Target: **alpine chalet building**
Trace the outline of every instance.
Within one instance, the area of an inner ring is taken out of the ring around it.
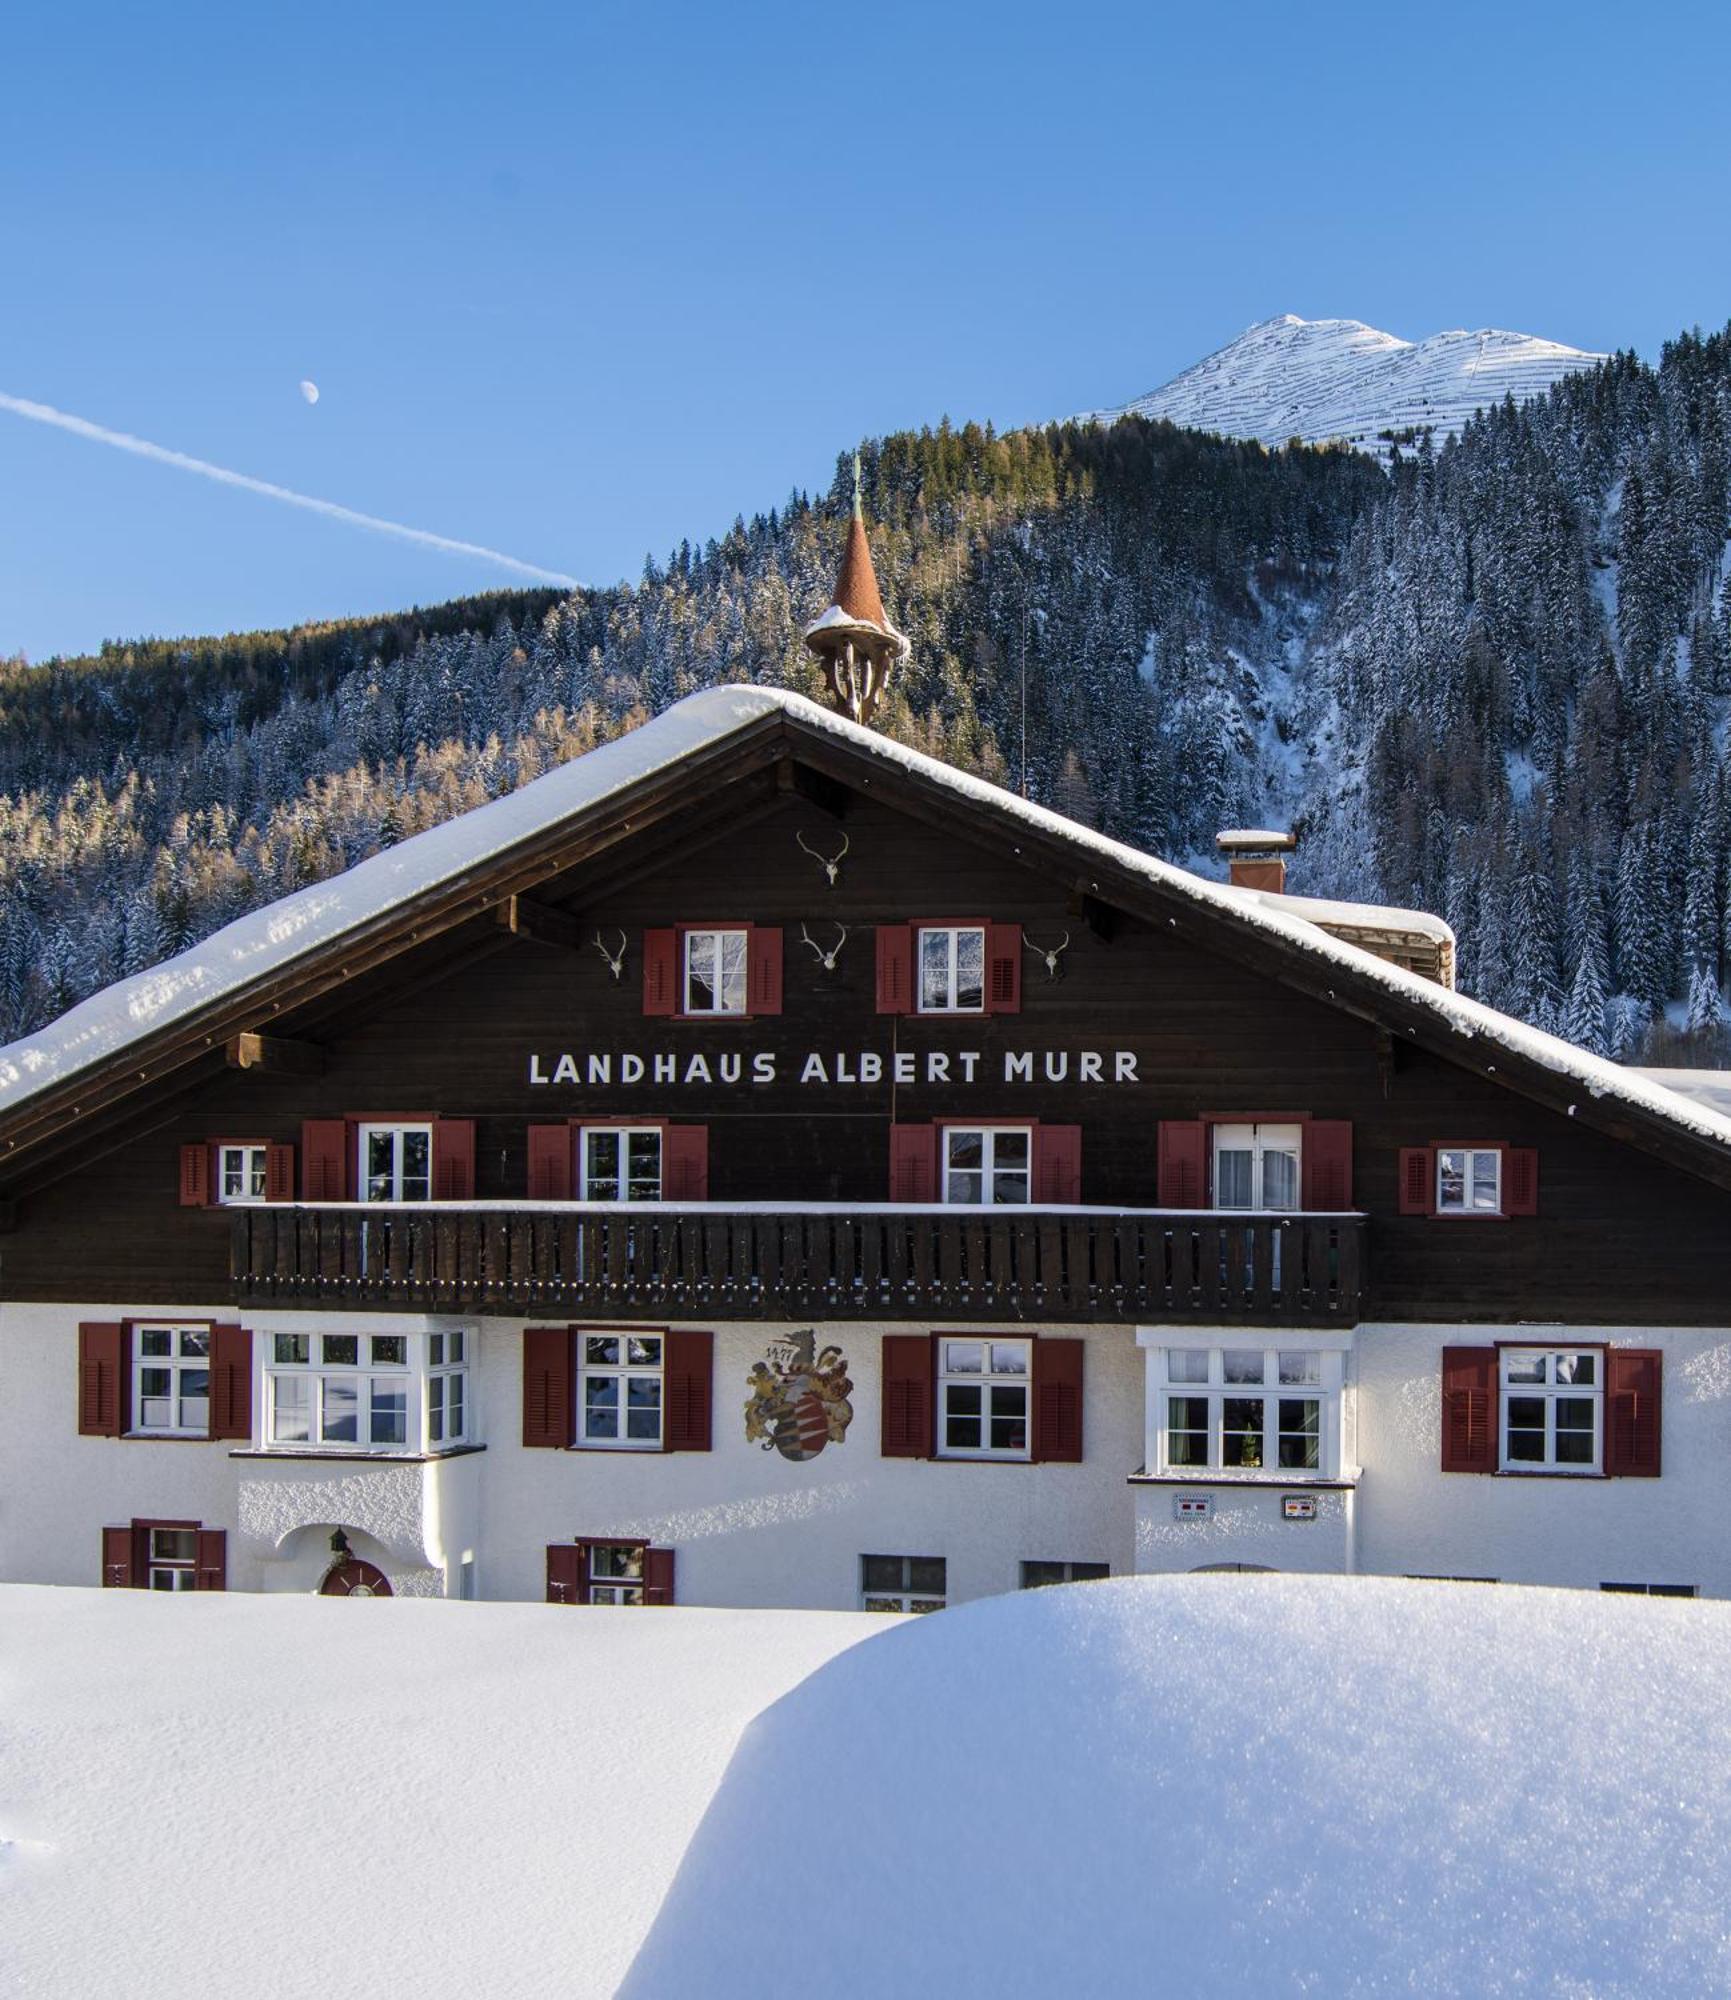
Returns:
[[[0,1579],[123,1587],[920,1610],[1066,1577],[1248,1566],[1731,1594],[1731,1117],[1457,995],[1448,927],[1421,915],[1286,896],[1278,835],[1228,836],[1235,881],[1207,882],[884,739],[867,725],[906,645],[885,616],[857,516],[835,603],[811,630],[837,709],[751,686],[711,690],[528,786],[251,915],[0,1054]]]

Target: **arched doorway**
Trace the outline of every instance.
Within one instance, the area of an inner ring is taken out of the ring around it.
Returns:
[[[389,1597],[393,1594],[389,1580],[381,1569],[363,1559],[352,1556],[332,1566],[319,1586],[319,1594],[338,1596],[367,1597]]]

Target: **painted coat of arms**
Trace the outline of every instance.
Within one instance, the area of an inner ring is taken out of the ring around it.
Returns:
[[[829,1442],[842,1443],[853,1414],[848,1396],[852,1386],[841,1349],[831,1344],[817,1352],[814,1329],[807,1329],[770,1343],[764,1360],[754,1364],[749,1379],[751,1394],[745,1407],[747,1441],[760,1441],[764,1450],[774,1450],[790,1461],[802,1462],[817,1456]]]

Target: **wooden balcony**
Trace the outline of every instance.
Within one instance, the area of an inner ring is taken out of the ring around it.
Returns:
[[[1059,1208],[803,1208],[649,1205],[639,1208],[501,1204],[384,1207],[287,1205],[237,1208],[233,1218],[232,1277],[241,1305],[412,1310],[503,1315],[639,1319],[1157,1321],[1163,1319],[1351,1325],[1360,1317],[1365,1217],[1355,1214],[1296,1215]]]

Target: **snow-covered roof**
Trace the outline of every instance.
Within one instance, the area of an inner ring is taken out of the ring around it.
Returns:
[[[1260,890],[1227,883],[1220,886],[1226,894],[1299,918],[1314,925],[1391,932],[1410,932],[1434,944],[1454,949],[1456,938],[1451,926],[1435,914],[1392,906],[1361,903]]]
[[[1629,1074],[1644,1077],[1694,1102],[1731,1117],[1731,1071],[1660,1067],[1634,1067]]]
[[[511,793],[401,843],[331,879],[254,911],[158,967],[110,986],[33,1035],[0,1049],[0,1121],[37,1095],[174,1026],[370,926],[392,909],[472,875],[480,864],[506,858],[558,820],[623,800],[645,780],[779,714],[806,732],[827,735],[974,804],[989,816],[1065,842],[1204,911],[1224,914],[1236,925],[1299,947],[1314,960],[1424,1010],[1459,1043],[1502,1049],[1579,1088],[1583,1101],[1615,1099],[1718,1146],[1731,1147],[1731,1117],[1638,1073],[1601,1058],[1350,944],[1281,904],[1310,901],[1235,890],[1141,852],[786,691],[732,684],[692,694],[651,721]]]

